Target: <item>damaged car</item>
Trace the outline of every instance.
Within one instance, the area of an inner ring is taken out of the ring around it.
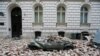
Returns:
[[[42,38],[42,37],[32,40],[34,41],[28,44],[29,49],[33,50],[37,49],[50,50],[59,50],[70,49],[74,49],[73,43],[74,44],[70,38],[64,37],[56,37],[50,36],[47,38]]]

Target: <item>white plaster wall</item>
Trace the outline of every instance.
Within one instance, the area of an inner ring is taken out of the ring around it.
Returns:
[[[90,21],[91,25],[91,28],[95,28],[100,29],[100,2],[91,2],[91,8],[92,6],[91,11],[91,17]]]
[[[20,5],[22,10],[22,30],[23,36],[28,36],[26,35],[31,36],[32,36],[33,32],[32,28],[32,24],[34,21],[33,14],[34,16],[33,11],[33,5],[32,7],[33,3],[34,2],[19,2]]]
[[[66,11],[67,9],[66,14],[66,22],[68,23],[67,26],[67,27],[74,28],[79,28],[80,26],[80,14],[81,2],[67,2],[66,4],[67,8]]]
[[[26,1],[23,2],[19,1],[21,2],[16,2],[16,4],[20,5],[20,6],[22,10],[22,29],[23,33],[22,31],[23,36],[34,36],[34,32],[37,31],[41,31],[43,36],[50,34],[58,35],[57,34],[57,32],[60,31],[65,31],[66,33],[79,32],[83,31],[84,28],[80,27],[80,10],[81,6],[85,3],[83,2],[71,2],[73,1],[67,2],[69,1],[63,3],[66,5],[66,14],[65,21],[67,24],[67,26],[63,27],[56,27],[57,19],[57,7],[60,3],[56,1],[43,1],[39,3],[42,5],[43,9],[43,26],[33,26],[32,23],[34,23],[34,5],[37,3],[32,1],[27,2],[29,1],[24,2]],[[95,32],[97,31],[95,30],[100,28],[100,2],[92,2],[88,3],[91,5],[91,10],[88,22],[92,25],[89,27],[88,28],[90,32]],[[8,26],[10,25],[7,25],[8,21],[7,19],[8,19],[6,15],[7,15],[7,10],[6,12],[7,7],[10,2],[0,2],[0,12],[4,12],[5,16],[0,16],[0,22],[4,22],[5,25],[4,26],[0,26],[0,35],[6,36],[8,31]]]
[[[6,14],[6,8],[8,4],[8,2],[0,2],[0,12],[3,12],[4,14],[4,16],[0,16],[0,22],[4,22],[4,26],[0,26],[0,37],[6,36],[7,34],[8,29],[7,28],[7,20],[6,16],[7,12]]]

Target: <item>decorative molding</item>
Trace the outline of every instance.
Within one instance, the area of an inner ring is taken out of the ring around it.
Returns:
[[[11,0],[11,2],[16,3],[16,0]]]
[[[84,2],[86,0],[64,0],[67,1],[73,1],[80,2]]]
[[[32,23],[32,26],[43,26],[43,23]]]
[[[56,26],[67,26],[67,23],[56,23]]]
[[[81,23],[80,26],[83,27],[90,27],[91,24],[89,23]]]
[[[62,2],[66,1],[70,1],[83,2],[90,2],[88,1],[93,2],[100,2],[100,0],[38,0],[41,1],[58,1]],[[12,0],[0,0],[0,2],[7,2],[5,1],[10,2],[14,0]],[[37,1],[35,0],[15,0],[18,1]]]
[[[65,0],[60,0],[61,3],[65,2],[63,1]]]
[[[0,2],[7,2],[5,1],[10,2],[11,2],[11,0],[0,0]]]
[[[100,0],[88,0],[91,2],[100,2]]]
[[[89,3],[89,0],[85,0],[85,3]]]
[[[37,1],[35,0],[15,0],[18,1]]]
[[[39,1],[41,0],[36,0],[37,3],[41,2]]]
[[[59,0],[40,0],[43,1],[61,1]]]

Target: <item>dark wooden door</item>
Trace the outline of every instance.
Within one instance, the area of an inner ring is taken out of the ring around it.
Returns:
[[[22,16],[21,9],[18,7],[16,7],[12,9],[11,14],[11,23],[12,33],[12,37],[19,37],[22,33]]]

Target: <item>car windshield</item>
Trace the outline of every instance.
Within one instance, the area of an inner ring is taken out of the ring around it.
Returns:
[[[44,43],[49,42],[72,42],[70,41],[72,40],[67,37],[54,36],[49,36],[47,37],[40,37],[35,39],[36,41],[41,42],[46,42]]]

